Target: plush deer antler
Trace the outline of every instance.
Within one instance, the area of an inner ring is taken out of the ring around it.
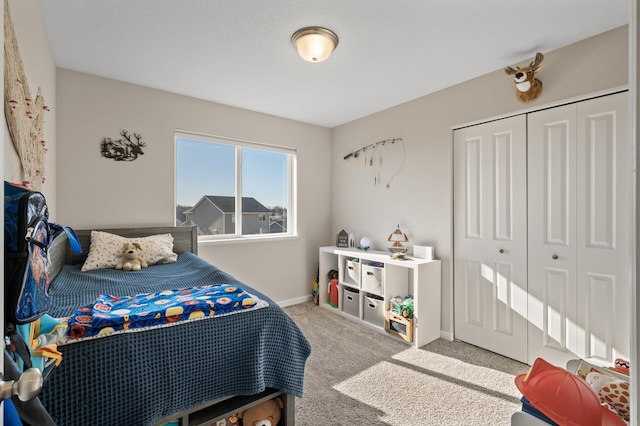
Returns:
[[[516,85],[516,96],[519,101],[525,103],[531,102],[541,94],[542,88],[542,82],[535,77],[535,74],[539,71],[541,63],[544,57],[542,53],[538,52],[533,60],[528,67],[522,68],[516,66],[516,68],[508,67],[505,68],[505,73],[509,75],[514,75],[514,81]]]

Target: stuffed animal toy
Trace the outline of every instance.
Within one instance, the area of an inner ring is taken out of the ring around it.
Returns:
[[[239,413],[238,416],[242,421],[242,426],[277,426],[281,417],[281,411],[283,407],[283,403],[281,398],[277,397],[276,398],[268,400],[260,404],[251,407]]]
[[[238,414],[235,414],[233,415],[221,420],[220,420],[210,425],[213,426],[240,426]]]
[[[508,67],[505,68],[505,73],[509,75],[514,75],[514,80],[516,87],[516,96],[519,101],[525,103],[533,102],[541,93],[542,89],[542,82],[534,77],[540,68],[540,64],[543,59],[543,53],[538,52],[534,60],[530,63],[528,67],[522,68],[516,66],[516,68]]]
[[[149,267],[147,263],[140,253],[141,251],[141,247],[139,243],[132,242],[128,242],[123,245],[122,252],[123,259],[116,264],[115,269],[122,269],[126,271],[137,271],[143,268]]]
[[[596,372],[591,372],[586,375],[586,380],[598,396],[602,405],[618,415],[624,420],[629,421],[630,411],[630,387],[629,382]]]

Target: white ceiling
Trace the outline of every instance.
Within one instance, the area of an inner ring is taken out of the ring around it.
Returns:
[[[538,50],[544,53],[628,23],[630,3],[624,0],[395,0],[37,0],[56,66],[323,126],[330,128],[510,65],[528,64]],[[338,34],[339,46],[326,62],[315,64],[305,62],[297,54],[290,41],[291,34],[299,28],[312,25],[325,26]]]

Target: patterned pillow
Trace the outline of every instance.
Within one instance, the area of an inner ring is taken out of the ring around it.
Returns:
[[[170,234],[160,234],[137,238],[127,238],[117,235],[101,231],[91,231],[91,242],[88,255],[81,269],[83,271],[88,271],[97,269],[114,268],[121,257],[123,245],[127,242],[136,242],[140,244],[142,249],[141,256],[146,260],[149,265],[161,263],[171,263],[177,261],[177,254],[173,252],[173,243],[174,237]]]

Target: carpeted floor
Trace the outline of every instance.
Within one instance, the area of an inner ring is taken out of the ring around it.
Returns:
[[[308,302],[284,308],[307,336],[312,346],[312,353],[307,362],[305,378],[304,397],[296,400],[296,426],[344,425],[355,426],[398,426],[509,425],[511,413],[520,409],[520,395],[513,381],[516,375],[529,371],[527,365],[458,341],[437,340],[420,348],[414,348],[385,334]]]

